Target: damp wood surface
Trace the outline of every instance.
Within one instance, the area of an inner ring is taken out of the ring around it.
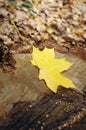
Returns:
[[[59,88],[58,94],[54,94],[50,92],[48,94],[44,94],[43,96],[39,98],[34,102],[21,102],[15,103],[7,118],[3,119],[5,120],[0,120],[0,130],[35,130],[42,130],[40,129],[47,130],[45,129],[50,130],[77,130],[75,129],[81,130],[85,130],[86,126],[86,102],[83,101],[86,100],[86,97],[83,95],[70,89],[68,90],[61,88],[60,90]]]

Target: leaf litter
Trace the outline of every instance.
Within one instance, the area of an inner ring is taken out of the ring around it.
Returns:
[[[16,1],[12,0],[7,0],[5,1],[1,0],[0,3],[0,26],[1,24],[0,33],[0,37],[2,44],[6,46],[11,53],[21,53],[30,52],[31,48],[33,44],[41,49],[43,49],[45,46],[50,48],[54,48],[58,51],[62,52],[62,53],[66,52],[70,52],[74,54],[80,55],[86,58],[86,29],[85,25],[86,19],[86,11],[85,7],[86,3],[85,0],[80,0],[78,3],[78,0],[73,0],[75,1],[69,0],[61,0],[63,1],[57,0],[45,0],[41,1],[27,0],[23,1],[23,0]],[[14,26],[15,23],[15,28]]]

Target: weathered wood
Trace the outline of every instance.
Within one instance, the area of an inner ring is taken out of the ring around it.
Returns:
[[[71,62],[75,64],[66,72],[62,74],[64,75],[71,79],[76,85],[76,89],[74,90],[70,89],[60,88],[57,94],[52,93],[46,86],[45,82],[38,79],[38,69],[29,62],[30,56],[29,54],[16,54],[15,53],[14,58],[16,61],[16,69],[11,73],[4,73],[4,72],[0,70],[0,78],[1,76],[0,83],[0,130],[35,130],[42,130],[40,129],[49,130],[54,130],[52,129],[59,130],[65,130],[72,129],[72,130],[76,129],[81,130],[85,130],[86,124],[85,126],[86,120],[86,70],[86,62],[83,60],[77,57],[58,53],[56,53],[56,57],[61,58],[59,57],[64,57]]]
[[[81,94],[71,89],[65,90],[67,89],[61,88],[60,88],[57,95],[50,92],[48,93],[50,94],[46,94],[39,98],[34,102],[28,103],[30,102],[19,102],[15,104],[9,114],[4,120],[0,119],[0,130],[85,130],[86,126],[86,94]]]

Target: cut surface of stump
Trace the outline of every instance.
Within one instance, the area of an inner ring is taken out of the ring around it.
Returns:
[[[5,73],[1,69],[0,72],[0,77],[2,77],[0,80],[0,130],[30,130],[35,130],[33,129],[39,130],[43,129],[45,130],[49,130],[53,129],[57,130],[66,130],[68,129],[73,130],[77,128],[80,130],[83,128],[83,130],[85,130],[86,126],[86,70],[86,61],[81,59],[81,58],[71,55],[61,54],[57,52],[55,53],[56,57],[56,58],[60,58],[64,57],[69,61],[73,63],[72,67],[67,71],[63,73],[62,74],[69,78],[73,81],[76,86],[76,90],[70,89],[66,89],[62,87],[59,87],[58,92],[55,94],[48,89],[44,81],[42,79],[41,82],[38,78],[38,68],[37,68],[30,63],[31,55],[29,54],[14,54],[13,56],[16,62],[16,67],[14,71]]]

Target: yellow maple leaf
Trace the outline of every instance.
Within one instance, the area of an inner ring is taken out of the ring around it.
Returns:
[[[62,72],[68,69],[73,64],[69,62],[64,58],[57,59],[55,58],[54,49],[48,49],[46,48],[42,51],[41,51],[33,46],[33,51],[31,55],[32,55],[32,59],[33,59],[31,62],[32,64],[36,66],[40,69],[39,73],[39,77],[40,81],[42,79],[44,79],[48,87],[49,88],[54,92],[56,93],[58,88],[58,86],[62,86],[68,88],[75,88],[75,86],[71,80],[67,78],[62,75],[61,76],[61,72]]]

